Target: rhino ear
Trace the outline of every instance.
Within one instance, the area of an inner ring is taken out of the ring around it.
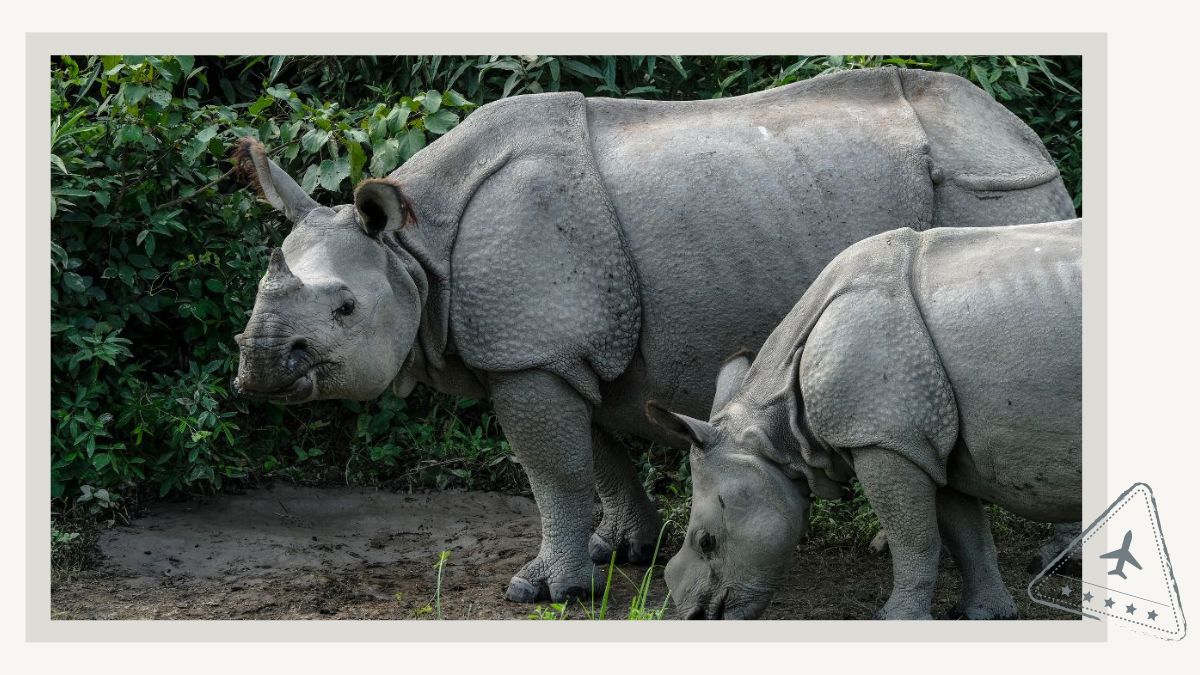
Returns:
[[[250,137],[242,137],[233,156],[238,172],[253,182],[262,197],[294,224],[299,222],[318,205],[287,173],[267,157],[265,150],[260,142]]]
[[[652,400],[647,402],[646,411],[647,417],[653,422],[664,429],[671,435],[696,447],[702,448],[715,436],[715,428],[707,422],[695,419],[681,414],[674,413]]]
[[[726,405],[740,388],[745,376],[751,365],[754,357],[754,352],[747,350],[740,350],[725,361],[721,367],[717,379],[714,398],[710,414],[710,419]]]
[[[368,235],[375,236],[382,232],[391,231],[415,223],[412,211],[397,180],[385,179],[365,179],[355,190],[354,201],[360,224]]]

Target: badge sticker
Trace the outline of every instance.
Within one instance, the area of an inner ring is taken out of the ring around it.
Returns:
[[[1153,493],[1148,485],[1138,482],[1125,492],[1040,573],[1029,583],[1028,594],[1034,601],[1091,618],[1119,622],[1127,628],[1163,639],[1178,640],[1186,634],[1186,626],[1177,586],[1167,550]],[[1068,563],[1073,554],[1081,554],[1082,570],[1076,573]]]

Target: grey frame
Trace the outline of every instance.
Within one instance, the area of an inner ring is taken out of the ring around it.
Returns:
[[[50,444],[49,267],[44,264],[49,242],[49,177],[44,160],[49,150],[49,97],[45,96],[48,56],[63,53],[310,53],[353,54],[394,53],[397,43],[413,54],[518,53],[600,54],[673,53],[689,54],[794,53],[800,44],[806,53],[1077,54],[1084,56],[1084,188],[1088,195],[1087,224],[1084,234],[1083,358],[1084,372],[1084,517],[1101,512],[1107,506],[1106,335],[1107,269],[1107,146],[1107,35],[1102,33],[922,33],[620,34],[614,33],[492,34],[136,33],[31,33],[26,36],[27,291],[26,446],[26,639],[33,641],[400,641],[446,642],[473,641],[778,642],[962,641],[1095,642],[1107,640],[1106,623],[1080,620],[1064,613],[1063,621],[960,622],[778,621],[754,622],[604,622],[443,621],[83,621],[50,619],[50,551],[46,539],[49,491],[45,470]]]

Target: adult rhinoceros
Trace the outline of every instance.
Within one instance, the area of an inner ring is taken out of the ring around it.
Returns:
[[[249,138],[239,147],[238,162],[255,178],[263,196],[295,225],[281,249],[274,252],[243,335],[236,390],[288,404],[324,398],[371,399],[391,386],[404,395],[418,381],[450,394],[489,397],[532,487],[543,521],[540,553],[513,576],[505,595],[513,601],[562,600],[589,588],[593,559],[608,561],[610,551],[636,561],[652,551],[661,522],[615,432],[670,443],[641,413],[650,398],[683,413],[703,414],[713,395],[713,372],[732,350],[759,345],[831,258],[852,243],[888,229],[1031,223],[1074,217],[1073,207],[1052,160],[1033,131],[979,89],[952,75],[890,68],[833,74],[759,93],[724,100],[665,102],[587,98],[575,92],[521,96],[488,104],[384,179],[363,181],[352,205],[320,207]],[[605,515],[589,544],[594,481]]]

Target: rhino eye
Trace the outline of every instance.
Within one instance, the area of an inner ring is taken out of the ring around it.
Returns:
[[[347,299],[335,312],[335,314],[340,317],[346,317],[353,313],[355,306],[355,301],[352,299]]]
[[[702,531],[698,539],[699,548],[702,553],[709,554],[715,550],[716,544],[715,537],[706,531]]]

